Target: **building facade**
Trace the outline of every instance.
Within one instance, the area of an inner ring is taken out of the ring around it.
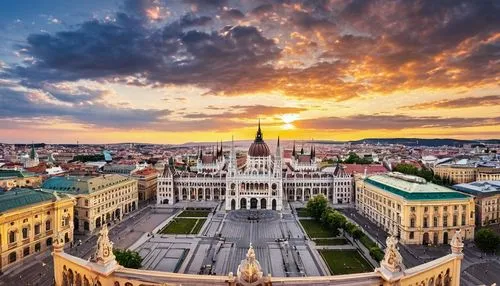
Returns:
[[[79,177],[75,176],[53,177],[43,183],[42,188],[48,190],[53,190],[62,193],[66,193],[70,194],[76,198],[76,204],[74,210],[74,230],[78,233],[91,233],[96,229],[109,222],[122,220],[123,216],[138,208],[138,184],[137,180],[124,176],[113,174],[92,177]]]
[[[402,258],[397,247],[398,239],[392,235],[387,238],[384,258],[380,263],[380,267],[371,272],[340,275],[298,277],[275,277],[271,275],[264,276],[256,253],[250,245],[246,258],[242,260],[238,267],[237,273],[221,273],[217,275],[205,275],[187,274],[124,268],[118,264],[113,253],[113,243],[109,240],[107,226],[101,229],[94,260],[89,261],[75,257],[64,252],[64,239],[60,238],[55,241],[53,254],[55,286],[85,285],[104,286],[108,285],[121,286],[137,286],[141,285],[158,286],[168,285],[185,286],[207,285],[222,286],[260,286],[283,285],[310,285],[375,286],[412,286],[429,285],[460,286],[461,264],[464,256],[462,252],[464,246],[460,231],[455,232],[451,241],[451,253],[440,258],[412,268],[405,269]]]
[[[474,239],[475,215],[474,201],[471,196],[440,186],[427,182],[422,178],[394,172],[379,175],[365,176],[359,176],[356,180],[356,209],[364,216],[386,230],[390,230],[397,227],[402,244],[448,244],[455,229],[461,229],[464,239],[470,240]]]
[[[155,200],[156,198],[157,181],[158,175],[158,170],[151,168],[146,168],[133,173],[132,177],[138,181],[138,201],[144,201]]]
[[[64,194],[60,194],[41,190],[26,189],[18,188],[8,192],[0,193],[0,271],[4,271],[33,256],[33,255],[48,251],[54,240],[55,236],[59,234],[65,242],[69,242],[73,240],[73,211],[74,199]]]
[[[16,170],[0,170],[0,188],[2,189],[9,190],[13,188],[35,188],[39,187],[42,183],[42,176],[33,173]]]
[[[244,209],[271,209],[281,211],[283,204],[283,200],[296,201],[305,201],[319,194],[324,194],[333,204],[347,204],[352,202],[353,177],[345,173],[340,165],[336,167],[335,172],[321,172],[315,159],[315,150],[312,146],[310,153],[305,155],[303,150],[299,153],[294,152],[291,162],[284,163],[282,149],[278,138],[276,149],[273,156],[268,146],[264,141],[260,123],[254,141],[249,148],[245,158],[237,158],[234,143],[232,142],[228,160],[225,158],[222,147],[215,149],[209,154],[205,154],[200,150],[197,162],[196,171],[177,171],[170,163],[163,171],[158,178],[157,197],[157,204],[174,204],[175,202],[196,200],[201,201],[218,201],[225,200],[225,210]],[[237,163],[243,159],[243,163]]]
[[[472,165],[465,165],[465,166],[450,164],[444,164],[442,165],[438,165],[433,168],[434,173],[443,179],[445,179],[454,184],[467,183],[472,182],[476,180],[476,167]]]
[[[481,226],[500,223],[500,180],[495,181],[478,181],[470,183],[460,184],[454,185],[453,188],[458,191],[475,196],[474,197],[476,218],[476,225]]]

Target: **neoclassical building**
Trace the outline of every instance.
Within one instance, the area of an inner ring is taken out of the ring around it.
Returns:
[[[465,240],[470,240],[474,239],[475,214],[474,201],[473,197],[448,188],[427,182],[422,178],[393,172],[384,174],[365,176],[357,176],[356,181],[356,209],[364,216],[387,231],[397,227],[402,244],[448,244],[455,230],[460,229]]]
[[[4,271],[35,255],[49,250],[57,234],[66,242],[73,241],[73,215],[74,199],[64,194],[37,189],[31,189],[17,188],[6,192],[0,192],[0,271]]]
[[[76,198],[76,204],[74,210],[74,228],[76,233],[91,233],[97,228],[112,221],[117,221],[122,219],[124,215],[134,210],[138,207],[138,184],[137,180],[117,174],[108,174],[99,176],[75,176],[53,177],[43,183],[42,188],[72,195]]]
[[[303,148],[300,152],[295,152],[295,143],[292,161],[286,164],[283,159],[283,152],[278,139],[274,155],[264,140],[260,122],[254,141],[249,148],[246,157],[237,159],[233,141],[228,158],[224,157],[222,146],[218,147],[208,154],[204,154],[200,149],[195,170],[177,171],[172,165],[168,164],[158,178],[157,197],[157,204],[173,204],[179,201],[216,201],[225,200],[225,210],[244,209],[271,209],[280,211],[283,206],[283,200],[304,202],[316,195],[322,194],[335,204],[346,204],[352,202],[353,178],[344,172],[339,164],[332,173],[321,171],[316,161],[314,146],[308,154],[304,154]],[[242,164],[238,163],[241,159],[245,159]]]
[[[64,239],[60,235],[55,242],[53,255],[55,286],[68,286],[72,285],[93,286],[158,286],[172,285],[194,286],[199,285],[256,286],[287,285],[325,285],[362,286],[418,286],[423,285],[460,286],[460,279],[461,263],[463,259],[463,244],[460,230],[455,232],[451,241],[451,253],[440,258],[406,270],[397,247],[398,239],[394,236],[389,236],[386,241],[385,255],[378,268],[371,272],[342,275],[297,277],[275,277],[271,275],[264,276],[256,254],[251,244],[245,257],[238,266],[237,273],[224,273],[220,275],[198,275],[124,268],[118,264],[113,253],[113,243],[109,240],[107,226],[102,226],[97,243],[97,248],[93,260],[89,261],[73,256],[64,252]]]

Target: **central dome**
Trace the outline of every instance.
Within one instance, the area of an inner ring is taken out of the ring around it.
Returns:
[[[260,119],[259,121],[258,130],[254,141],[251,145],[248,152],[248,155],[254,157],[266,157],[270,155],[270,150],[267,144],[264,142],[260,126]]]

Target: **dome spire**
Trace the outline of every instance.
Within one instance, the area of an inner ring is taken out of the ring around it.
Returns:
[[[255,142],[263,142],[263,138],[261,128],[260,121],[260,117],[258,123],[258,128],[255,140]]]

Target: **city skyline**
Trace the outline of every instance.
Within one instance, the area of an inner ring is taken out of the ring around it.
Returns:
[[[330,140],[346,141],[367,138],[386,138],[407,137],[430,138],[485,139],[500,138],[500,89],[499,84],[500,4],[493,1],[395,1],[270,1],[192,0],[176,1],[144,0],[90,1],[70,3],[61,0],[22,2],[7,0],[0,4],[0,142],[11,143],[43,142],[48,143],[116,143],[120,142],[167,143],[230,141],[232,135],[239,140],[252,140],[257,120],[261,119],[265,139]]]

